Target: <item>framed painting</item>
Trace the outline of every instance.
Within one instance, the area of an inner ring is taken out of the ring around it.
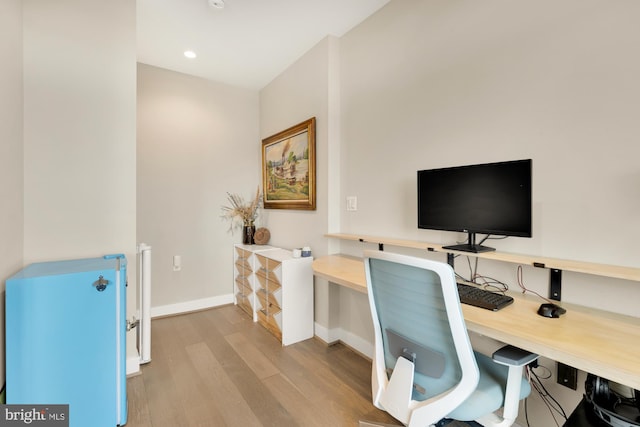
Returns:
[[[315,116],[303,122],[262,140],[263,206],[267,209],[291,209],[316,210],[315,149]]]

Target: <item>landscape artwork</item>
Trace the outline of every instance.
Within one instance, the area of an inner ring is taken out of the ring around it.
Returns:
[[[263,194],[264,209],[296,209],[315,210],[316,206],[315,195],[315,117],[310,119],[267,138],[262,141],[262,160]]]

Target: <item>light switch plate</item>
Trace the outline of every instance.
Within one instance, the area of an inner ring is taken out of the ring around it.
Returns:
[[[349,196],[346,198],[347,204],[347,211],[357,211],[357,197],[355,196]]]

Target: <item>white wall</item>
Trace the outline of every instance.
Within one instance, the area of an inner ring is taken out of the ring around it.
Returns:
[[[138,240],[152,246],[152,316],[160,315],[212,306],[231,302],[233,293],[233,243],[241,243],[240,233],[229,234],[229,225],[220,218],[222,205],[227,205],[227,192],[238,193],[248,200],[253,196],[260,181],[260,142],[258,130],[258,92],[225,85],[139,63],[138,70]],[[173,255],[182,256],[182,271],[173,271]]]
[[[329,244],[323,236],[330,226],[338,227],[339,209],[340,148],[339,143],[339,41],[334,37],[326,37],[264,88],[260,91],[260,134],[263,139],[312,117],[316,117],[316,211],[268,209],[263,211],[263,221],[270,230],[272,238],[270,244],[289,249],[305,246],[310,246],[315,257],[328,254]],[[316,280],[315,295],[316,334],[326,339],[331,320],[337,318],[329,313],[330,290],[327,284]],[[319,331],[319,327],[326,331]]]
[[[107,253],[125,253],[130,260],[135,259],[135,57],[135,4],[125,0],[110,2],[71,0],[52,2],[44,0],[25,0],[24,6],[24,257],[26,262],[77,257],[97,256]]]
[[[38,261],[99,256],[110,253],[124,253],[127,257],[129,279],[127,317],[131,317],[135,309],[136,271],[136,199],[135,152],[136,18],[135,3],[127,0],[104,1],[66,0],[53,2],[45,0],[23,0],[24,156],[24,264]],[[135,332],[130,332],[127,339],[128,358],[135,357]]]
[[[341,39],[343,139],[347,167],[343,172],[343,193],[358,196],[359,211],[343,215],[343,231],[389,235],[397,237],[448,243],[463,237],[454,233],[418,230],[416,224],[416,170],[427,168],[525,158],[533,158],[533,239],[515,238],[492,242],[499,250],[637,267],[640,249],[636,243],[640,237],[640,200],[637,184],[640,178],[637,116],[640,112],[640,56],[634,54],[640,35],[635,19],[640,14],[640,4],[632,1],[601,2],[597,1],[554,2],[549,1],[488,7],[486,3],[431,1],[393,2]],[[585,303],[637,315],[637,307],[627,298],[602,302],[602,286],[587,299],[567,288],[568,295]],[[622,294],[640,289],[636,283],[615,283]],[[569,281],[590,279],[567,274]]]
[[[455,233],[418,230],[416,224],[416,171],[420,169],[526,158],[533,158],[534,237],[492,241],[490,246],[506,251],[637,267],[640,251],[637,242],[640,237],[639,141],[640,93],[640,56],[635,54],[640,37],[640,3],[634,1],[500,2],[402,1],[394,1],[341,39],[341,94],[343,161],[342,194],[358,196],[358,212],[343,212],[341,231],[446,243],[465,238]],[[639,316],[640,283],[565,272],[563,279],[563,300]],[[341,300],[343,327],[362,337],[368,336],[362,297],[345,294]],[[516,266],[480,261],[480,273],[507,281],[512,287],[516,286]],[[524,283],[546,295],[549,276],[541,269],[525,268]],[[548,381],[551,390],[569,411],[581,396]],[[553,425],[541,404],[529,408],[536,416],[536,425]],[[362,244],[343,244],[341,250],[360,255]],[[467,275],[466,261],[459,260],[457,270]],[[554,362],[543,361],[555,373]]]
[[[4,363],[5,359],[4,344],[4,306],[5,280],[22,267],[23,237],[23,167],[22,138],[22,0],[5,0],[0,3],[0,61],[3,65],[0,69],[0,198],[2,205],[0,212],[0,270],[0,389],[5,379]]]
[[[637,267],[640,251],[636,243],[640,237],[640,201],[637,185],[640,178],[637,118],[640,114],[640,57],[634,53],[640,38],[640,28],[636,25],[640,4],[630,0],[611,2],[590,1],[507,3],[403,0],[391,3],[338,40],[339,89],[314,78],[331,56],[315,47],[261,92],[261,127],[263,137],[294,123],[314,109],[315,93],[325,90],[341,99],[327,126],[337,126],[337,149],[328,148],[318,166],[318,183],[326,182],[329,200],[338,201],[339,227],[332,224],[337,212],[331,209],[315,218],[311,227],[298,212],[269,212],[269,224],[280,241],[294,245],[295,235],[290,224],[322,250],[360,254],[367,245],[343,241],[338,248],[322,236],[327,230],[448,243],[465,237],[457,234],[416,229],[416,171],[420,169],[524,158],[533,158],[534,237],[491,241],[498,250]],[[372,345],[372,327],[365,296],[340,288],[337,299],[330,289],[316,299],[316,333],[324,328],[367,354]],[[564,272],[563,300],[638,316],[637,303],[640,286],[635,282]],[[546,384],[569,412],[582,395],[554,384],[555,363],[543,359],[553,376]],[[481,261],[480,272],[516,285],[516,266]],[[525,285],[546,294],[549,274],[543,270],[524,267]],[[530,415],[537,426],[554,424],[539,400],[530,401]],[[346,212],[345,196],[358,196],[358,212]],[[467,275],[466,262],[458,261],[457,271]],[[316,278],[316,297],[325,284]],[[333,173],[331,160],[337,160],[341,169]],[[299,82],[314,82],[311,93]],[[339,325],[329,323],[328,314],[339,319]],[[426,255],[388,246],[390,250]],[[337,173],[341,184],[331,184]]]

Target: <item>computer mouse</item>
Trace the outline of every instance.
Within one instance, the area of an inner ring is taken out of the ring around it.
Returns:
[[[566,309],[563,308],[555,304],[551,303],[544,303],[540,305],[540,306],[537,312],[540,315],[544,317],[555,318],[559,318],[561,315],[566,313]]]

